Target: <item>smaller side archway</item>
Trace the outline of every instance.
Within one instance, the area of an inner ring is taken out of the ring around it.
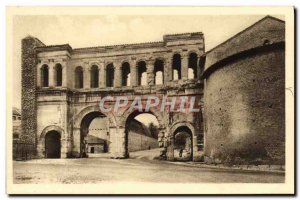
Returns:
[[[61,137],[60,133],[54,130],[47,132],[46,136],[45,137],[45,158],[60,158],[61,156]]]
[[[61,127],[53,125],[47,126],[49,127],[44,128],[39,138],[38,143],[38,148],[37,146],[38,154],[41,156],[39,157],[50,158],[61,158],[62,151],[61,150],[62,145],[61,142],[62,135],[64,134],[64,130]]]
[[[194,127],[188,122],[179,122],[181,123],[174,124],[171,129],[171,141],[174,159],[176,161],[191,161],[193,160],[194,148],[194,144],[195,145],[193,140],[194,132]]]

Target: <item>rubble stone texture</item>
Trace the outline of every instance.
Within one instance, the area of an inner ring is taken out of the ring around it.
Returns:
[[[37,118],[36,91],[36,71],[37,57],[35,49],[37,47],[44,46],[44,44],[37,39],[32,37],[27,37],[22,40],[22,65],[21,70],[22,78],[21,82],[22,86],[22,106],[21,110],[22,116],[22,120],[21,125],[23,133],[21,139],[22,142],[36,144],[36,131],[37,123],[36,116]]]

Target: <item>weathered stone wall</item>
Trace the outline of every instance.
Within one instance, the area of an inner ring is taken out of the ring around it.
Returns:
[[[66,139],[68,138],[67,129],[68,131],[66,118],[67,114],[67,104],[62,101],[63,102],[57,103],[59,102],[43,104],[38,103],[37,108],[37,134],[36,132],[37,138],[37,149],[38,157],[42,158],[45,156],[45,152],[44,141],[46,135],[45,128],[47,131],[51,131],[51,129],[47,129],[49,126],[58,127],[62,129],[63,131],[64,132],[60,131],[59,132],[61,136],[61,157],[63,158],[67,157],[68,152]]]
[[[285,113],[284,105],[285,101],[284,77],[284,50],[278,50],[264,53],[246,58],[227,65],[213,73],[206,81],[205,106],[206,127],[205,142],[205,154],[209,157],[223,161],[240,157],[242,160],[251,161],[258,159],[265,159],[274,161],[284,162],[285,123],[284,119]]]
[[[22,89],[22,112],[21,110],[22,116],[22,120],[21,124],[22,128],[22,134],[21,141],[35,145],[36,145],[36,128],[37,124],[36,120],[37,114],[36,115],[37,110],[36,99],[36,70],[37,60],[35,48],[45,45],[37,39],[32,37],[27,37],[22,40],[22,60],[21,73],[22,81],[21,79]]]
[[[250,28],[236,36],[237,37],[226,42],[209,52],[206,58],[207,63],[212,64],[205,67],[206,69],[204,76],[206,78],[204,95],[205,145],[205,154],[207,162],[220,162],[230,164],[284,164],[285,160],[285,56],[284,41],[278,41],[278,39],[284,39],[284,23],[280,21],[270,18],[266,18]],[[232,51],[226,52],[232,41],[239,41],[241,46],[237,46],[238,52],[233,46]],[[247,45],[250,41],[258,46],[252,46],[251,49],[246,49]],[[223,57],[222,51],[231,56]],[[219,55],[219,61],[216,55]],[[263,41],[270,41],[266,43]]]

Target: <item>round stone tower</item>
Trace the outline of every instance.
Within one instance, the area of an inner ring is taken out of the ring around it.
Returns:
[[[285,158],[285,25],[284,21],[268,16],[267,16],[251,26],[206,53],[205,59],[205,68],[203,76],[205,80],[204,103],[204,110],[205,158],[206,162],[236,164],[284,164]]]

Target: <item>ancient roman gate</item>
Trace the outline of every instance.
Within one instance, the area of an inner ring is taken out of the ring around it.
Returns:
[[[99,109],[99,100],[107,95],[114,96],[128,96],[132,100],[136,96],[141,96],[143,101],[148,95],[183,96],[196,96],[198,103],[202,104],[203,90],[203,82],[200,78],[203,70],[203,61],[201,57],[204,52],[204,40],[202,32],[168,35],[164,35],[163,41],[159,42],[83,48],[73,49],[69,44],[47,46],[33,36],[22,39],[22,116],[23,139],[35,143],[38,157],[45,157],[45,139],[48,134],[57,135],[51,139],[60,141],[60,157],[79,157],[81,153],[82,136],[90,122],[96,117],[100,116],[107,117],[107,133],[110,138],[110,152],[116,157],[128,157],[126,137],[126,123],[142,112],[135,110],[129,112],[125,107],[117,112],[102,113]],[[155,116],[159,123],[159,146],[167,148],[167,159],[173,160],[172,148],[175,132],[182,130],[189,130],[192,138],[192,154],[193,160],[199,159],[203,142],[202,113],[162,112],[155,108],[151,108],[149,112]],[[115,104],[112,100],[110,104]]]

